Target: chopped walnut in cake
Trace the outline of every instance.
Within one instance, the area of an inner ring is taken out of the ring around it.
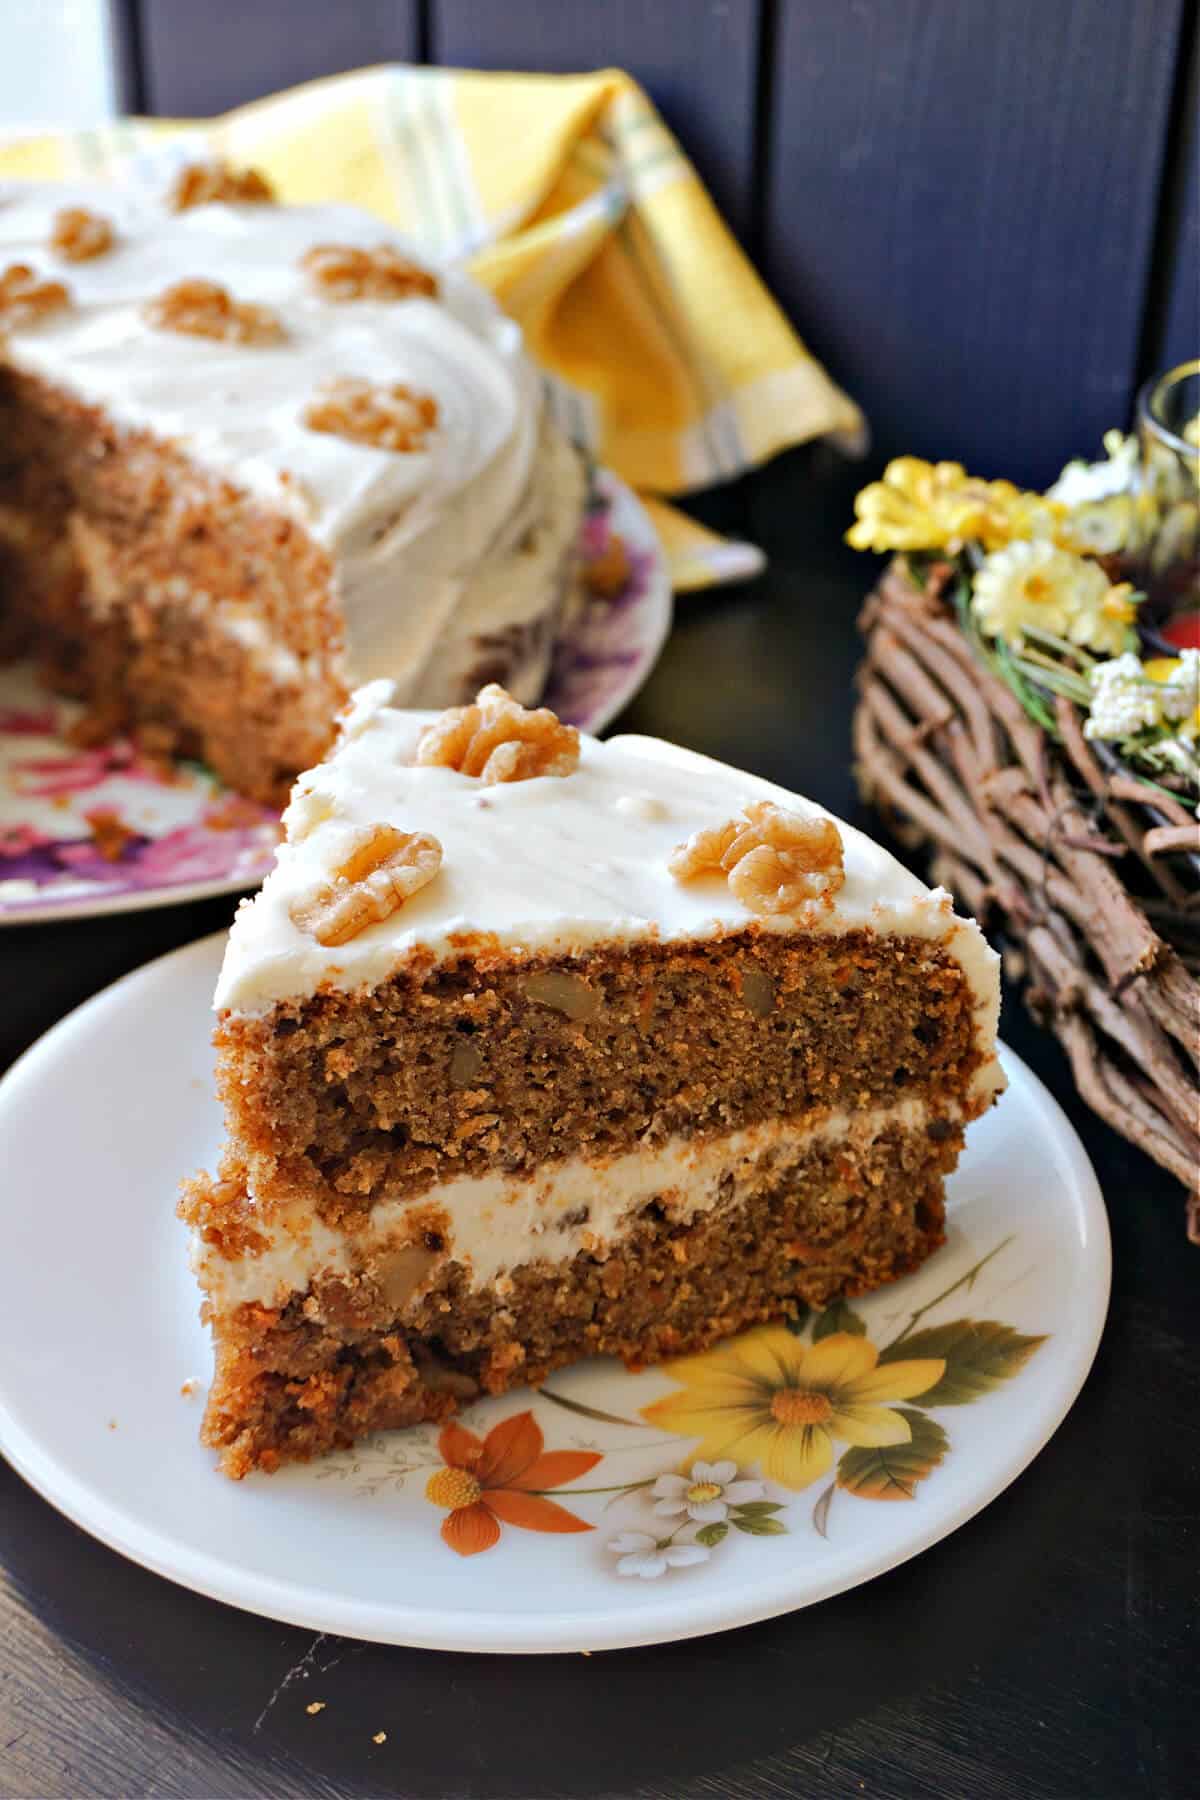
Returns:
[[[258,170],[248,167],[239,169],[220,159],[188,164],[179,171],[168,193],[167,206],[176,213],[210,203],[250,204],[272,204],[277,198],[273,185]]]
[[[417,765],[450,767],[489,784],[548,776],[567,776],[577,768],[579,759],[579,733],[573,726],[564,725],[550,709],[527,710],[500,686],[492,683],[480,690],[474,703],[448,710],[420,733],[415,758]]]
[[[69,304],[70,298],[68,290],[62,282],[42,280],[29,265],[15,263],[8,266],[0,276],[0,326],[18,326],[33,323]]]
[[[806,901],[834,894],[844,883],[843,844],[836,824],[825,817],[806,818],[765,801],[749,804],[739,818],[696,832],[673,852],[668,868],[680,882],[711,873],[725,873],[730,891],[750,910],[762,914],[790,913]]]
[[[327,382],[303,413],[303,423],[312,431],[331,434],[376,448],[399,452],[414,452],[423,449],[429,432],[437,425],[438,404],[431,395],[411,389],[401,382],[381,387],[362,380],[343,377]]]
[[[286,334],[280,320],[270,308],[235,300],[221,284],[201,279],[187,279],[170,286],[143,308],[143,318],[156,329],[256,346],[280,343]]]
[[[105,216],[80,207],[62,208],[55,214],[49,246],[56,255],[70,262],[80,262],[92,259],[108,251],[114,243],[114,231],[110,220]]]
[[[341,302],[361,299],[400,300],[416,295],[435,297],[439,287],[435,276],[395,248],[385,244],[370,250],[350,245],[324,244],[313,246],[300,260],[323,298]]]
[[[331,881],[291,907],[292,921],[327,948],[347,943],[372,924],[392,916],[407,899],[434,880],[442,864],[442,847],[436,838],[426,833],[408,833],[383,823],[371,825],[355,833],[341,862],[334,867]]]

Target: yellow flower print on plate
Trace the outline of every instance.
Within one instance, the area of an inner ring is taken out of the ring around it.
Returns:
[[[741,1464],[757,1463],[766,1477],[796,1491],[826,1475],[833,1466],[836,1444],[875,1449],[911,1442],[910,1421],[886,1403],[913,1399],[933,1388],[945,1373],[945,1359],[925,1357],[879,1364],[879,1350],[866,1338],[843,1330],[806,1345],[783,1325],[762,1327],[710,1352],[670,1363],[665,1370],[682,1389],[641,1409],[643,1419],[679,1435],[700,1440],[699,1454],[707,1459],[730,1458]]]

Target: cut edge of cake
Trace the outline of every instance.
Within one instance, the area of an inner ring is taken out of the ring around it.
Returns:
[[[586,504],[587,469],[552,418],[518,328],[464,272],[431,269],[384,223],[346,205],[283,207],[254,172],[195,165],[168,195],[96,184],[14,183],[0,212],[0,417],[7,452],[0,475],[0,651],[34,656],[53,688],[87,701],[92,715],[78,727],[96,740],[130,730],[147,753],[199,758],[241,793],[281,806],[297,773],[325,754],[335,716],[353,687],[381,675],[398,680],[410,704],[442,705],[468,699],[485,680],[500,679],[528,702],[541,695],[559,628],[577,601],[579,530]]]

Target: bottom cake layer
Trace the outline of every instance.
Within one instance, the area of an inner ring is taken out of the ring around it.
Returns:
[[[941,1119],[888,1124],[872,1136],[815,1134],[757,1165],[753,1180],[730,1184],[729,1200],[686,1214],[649,1201],[617,1237],[562,1260],[530,1260],[483,1286],[473,1285],[463,1265],[450,1261],[398,1308],[328,1272],[274,1306],[255,1299],[206,1304],[215,1345],[215,1369],[202,1434],[232,1478],[349,1445],[364,1433],[443,1418],[476,1396],[538,1382],[554,1369],[584,1357],[608,1354],[642,1364],[697,1350],[752,1324],[870,1290],[913,1270],[944,1241],[944,1181],[962,1149],[963,1126]],[[212,1244],[215,1216],[239,1213],[236,1179],[227,1170],[222,1182],[194,1182],[181,1211]]]

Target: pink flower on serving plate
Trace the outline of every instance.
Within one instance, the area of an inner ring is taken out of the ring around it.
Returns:
[[[16,707],[0,708],[0,736],[53,736],[58,728],[57,712],[52,704],[39,709]]]
[[[132,745],[123,739],[112,743],[69,754],[19,760],[12,765],[12,784],[15,791],[27,797],[52,798],[89,791],[114,775],[159,786],[171,784],[163,771],[142,760]]]
[[[254,858],[255,840],[243,831],[215,830],[200,823],[182,826],[145,845],[136,859],[136,879],[139,887],[240,879],[243,875],[249,885],[262,878],[273,859],[273,837],[264,847],[259,858]]]
[[[610,509],[605,506],[589,513],[581,526],[578,542],[579,552],[584,561],[591,561],[602,555],[608,544],[611,532]]]
[[[25,856],[51,843],[53,839],[27,823],[16,823],[6,826],[0,824],[0,859],[13,859]]]

